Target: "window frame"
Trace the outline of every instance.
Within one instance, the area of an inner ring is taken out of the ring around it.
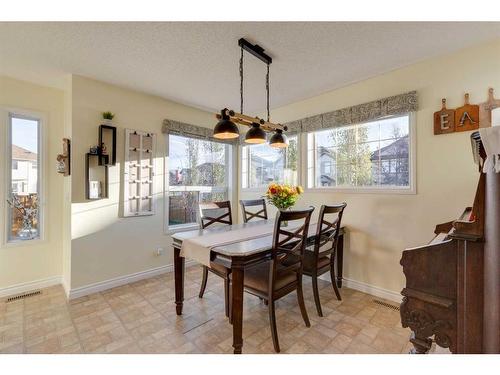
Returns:
[[[238,166],[238,171],[239,185],[241,192],[246,193],[255,193],[264,192],[267,190],[267,186],[257,187],[243,187],[243,162],[244,160],[243,155],[244,147],[252,147],[244,144],[240,144],[238,148],[239,161]],[[302,156],[303,133],[295,133],[288,136],[291,137],[296,137],[297,141],[297,185],[303,186],[302,179],[303,173],[302,162],[304,159]],[[249,159],[247,156],[247,167],[246,172],[247,186],[249,185],[250,167],[249,163]],[[282,182],[278,182],[279,184],[284,183]]]
[[[417,173],[416,156],[416,121],[416,113],[412,112],[407,114],[390,116],[383,118],[359,123],[354,125],[360,125],[375,121],[408,116],[409,130],[409,171],[409,187],[391,186],[384,186],[348,187],[344,186],[340,187],[330,186],[320,187],[314,186],[315,180],[315,174],[318,162],[315,154],[316,148],[314,144],[312,155],[312,161],[310,160],[309,147],[310,137],[312,137],[314,143],[314,132],[310,132],[304,133],[305,141],[305,146],[302,150],[305,156],[305,161],[304,165],[305,173],[305,192],[317,193],[322,192],[333,193],[331,192],[346,193],[377,194],[393,194],[412,195],[417,194],[417,188],[416,177]],[[312,169],[312,176],[309,174]]]
[[[1,216],[5,222],[0,231],[0,247],[5,248],[39,245],[47,242],[48,238],[47,233],[45,219],[48,215],[48,209],[46,191],[48,177],[44,174],[49,170],[46,168],[47,156],[47,132],[48,116],[44,113],[28,109],[0,107],[0,131],[4,136],[4,141],[0,143],[0,151],[5,157],[4,163],[0,163],[1,173],[6,182],[0,185],[0,194],[3,199],[0,205],[2,212]],[[15,118],[38,121],[38,149],[37,172],[37,187],[39,198],[39,224],[38,226],[39,234],[37,238],[30,240],[10,239],[9,233],[10,225],[10,213],[9,206],[6,202],[12,181],[12,119]]]
[[[169,146],[170,134],[164,134],[165,144],[164,171],[164,187],[163,191],[164,223],[164,233],[168,235],[179,232],[198,229],[200,225],[199,211],[196,211],[196,222],[192,223],[179,224],[175,225],[169,225],[169,193],[172,191],[189,191],[189,186],[187,190],[181,190],[171,189],[169,182]],[[228,167],[227,182],[227,195],[233,209],[233,215],[236,214],[235,203],[237,199],[237,189],[233,188],[236,186],[235,174],[236,162],[235,158],[236,154],[236,145],[222,142],[216,142],[217,143],[221,143],[226,146],[227,150],[225,157],[225,162]],[[181,137],[214,142],[212,139],[203,139],[187,135],[177,134],[172,134]],[[214,189],[207,186],[206,189]],[[223,189],[215,187],[216,190]],[[233,216],[233,222],[236,218]]]

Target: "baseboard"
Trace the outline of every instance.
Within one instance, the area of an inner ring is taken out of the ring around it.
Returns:
[[[347,287],[356,290],[381,298],[398,303],[401,303],[402,299],[402,295],[400,293],[382,288],[373,285],[358,281],[350,279],[344,278],[342,283]]]
[[[0,298],[2,298],[14,295],[20,294],[38,289],[46,288],[63,283],[62,282],[62,276],[55,276],[33,281],[18,284],[4,288],[0,288]]]
[[[74,299],[120,286],[166,273],[173,272],[174,268],[173,264],[163,266],[127,275],[121,276],[111,279],[95,283],[72,289],[67,294],[68,299]],[[197,263],[193,261],[186,261],[184,266],[188,267]]]
[[[352,289],[357,290],[370,295],[381,298],[398,303],[401,303],[402,297],[400,293],[369,284],[347,278],[343,278],[343,286]],[[330,276],[328,272],[327,274],[323,274],[320,278],[325,280],[330,281]]]

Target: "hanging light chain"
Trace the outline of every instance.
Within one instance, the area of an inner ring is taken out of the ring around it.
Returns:
[[[240,113],[243,114],[243,54],[244,56],[243,46],[241,49],[241,55],[239,64],[240,80]]]
[[[270,92],[269,77],[270,65],[268,62],[267,66],[266,83],[267,102],[267,120],[269,123],[270,119],[270,95],[269,90]]]

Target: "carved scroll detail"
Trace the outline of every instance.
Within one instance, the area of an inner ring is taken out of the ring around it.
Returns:
[[[420,309],[410,309],[408,306],[408,297],[404,297],[400,307],[401,321],[404,328],[408,327],[415,333],[411,340],[415,346],[415,340],[424,341],[428,341],[428,338],[434,335],[434,340],[436,344],[444,348],[449,348],[452,344],[451,340],[446,331],[452,328],[451,322],[444,320],[435,320],[432,315],[425,311]],[[424,352],[417,348],[417,352]]]

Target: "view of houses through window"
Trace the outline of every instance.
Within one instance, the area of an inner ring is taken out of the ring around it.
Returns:
[[[10,115],[10,160],[11,164],[9,188],[7,200],[9,212],[8,231],[9,240],[25,240],[37,238],[40,236],[39,230],[40,219],[39,210],[39,174],[38,170],[39,158],[39,121],[35,119],[30,119],[14,115]]]
[[[408,188],[410,184],[409,163],[410,165],[409,115],[371,122],[320,131],[308,134],[308,175],[309,187],[395,187]]]
[[[266,144],[247,146],[242,147],[242,188],[266,188],[270,182],[284,183],[294,185],[298,185],[298,147],[297,136],[289,136],[289,148],[273,148]]]
[[[197,208],[199,202],[228,200],[228,168],[230,164],[228,159],[230,146],[222,143],[174,135],[169,135],[169,144],[168,173],[169,184],[168,195],[168,222],[170,226],[193,223],[197,223]]]

